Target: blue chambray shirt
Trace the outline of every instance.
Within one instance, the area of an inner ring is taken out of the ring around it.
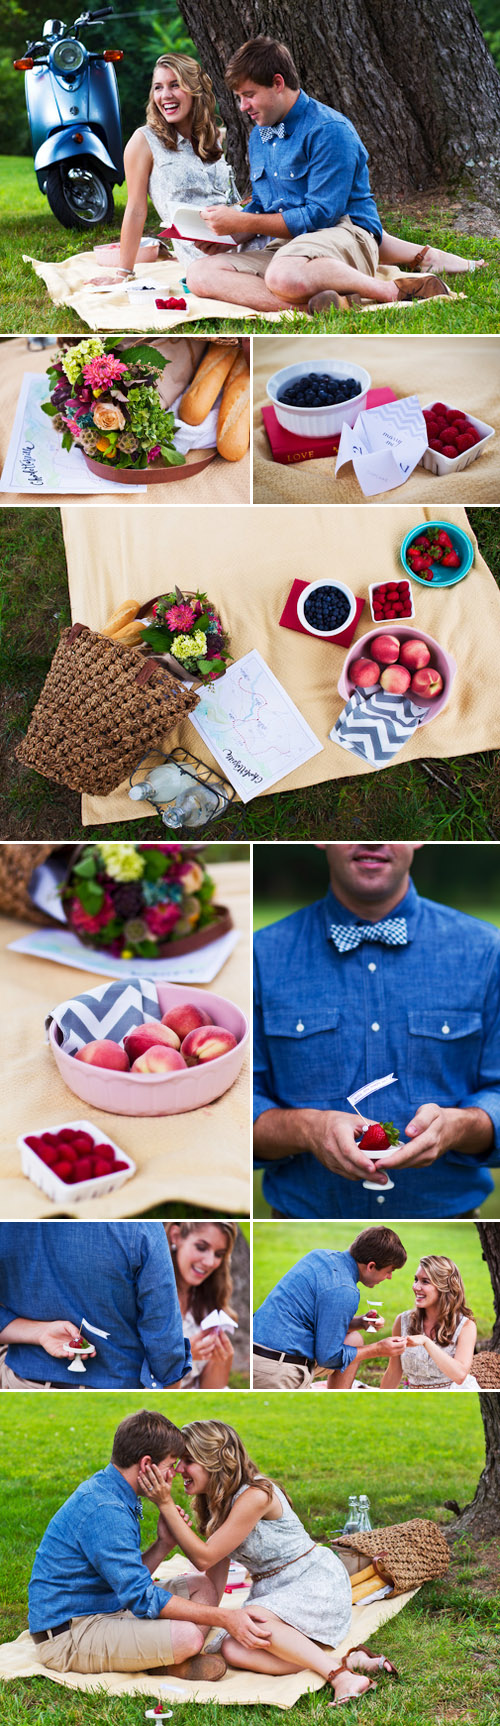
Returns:
[[[363,922],[337,901],[330,889],[326,898],[255,935],[254,1117],[271,1108],[310,1108],[349,1111],[347,1096],[368,1082],[394,1071],[399,1082],[378,1092],[361,1105],[372,1118],[394,1120],[405,1143],[404,1129],[421,1104],[435,1102],[445,1107],[481,1107],[491,1116],[495,1138],[489,1157],[449,1152],[427,1168],[394,1169],[394,1189],[388,1193],[367,1191],[362,1184],[328,1172],[310,1152],[265,1163],[264,1192],[268,1203],[286,1216],[371,1219],[382,1223],[396,1217],[453,1217],[480,1205],[493,1188],[487,1165],[500,1162],[500,933],[488,924],[419,896],[412,882],[396,910],[407,919],[408,945],[390,948],[378,943],[363,944],[349,953],[339,954],[329,936],[330,924]]]
[[[344,215],[349,215],[353,223],[371,232],[380,243],[382,229],[376,205],[370,190],[367,152],[351,122],[342,114],[308,96],[301,90],[297,100],[284,120],[285,136],[263,143],[259,127],[255,126],[249,138],[249,157],[253,194],[251,202],[245,206],[248,212],[281,213],[291,237],[336,226]]]
[[[156,1619],[172,1595],[162,1587],[153,1584],[150,1573],[141,1558],[140,1543],[141,1504],[133,1489],[112,1463],[82,1483],[51,1519],[36,1554],[29,1587],[29,1627],[32,1632],[52,1628],[71,1618],[129,1610],[137,1617]]]
[[[83,1332],[96,1345],[96,1357],[86,1362],[86,1376],[77,1379],[68,1372],[68,1357],[56,1360],[41,1347],[28,1344],[8,1344],[7,1363],[18,1376],[72,1390],[81,1383],[87,1389],[154,1388],[176,1383],[191,1367],[190,1343],[185,1342],[170,1252],[161,1220],[101,1222],[63,1220],[52,1222],[4,1223],[0,1230],[0,1331],[15,1318],[47,1320],[72,1319],[78,1331],[82,1318],[110,1334],[108,1340]]]
[[[356,1357],[356,1347],[343,1341],[359,1305],[360,1293],[357,1285],[358,1267],[352,1253],[319,1249],[310,1252],[291,1268],[270,1292],[254,1316],[253,1327],[254,1342],[266,1347],[305,1355],[320,1366],[344,1369]]]

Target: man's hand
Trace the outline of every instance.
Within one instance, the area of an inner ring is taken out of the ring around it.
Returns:
[[[233,247],[228,244],[222,245],[216,242],[207,242],[196,240],[193,242],[201,253],[212,255],[220,255],[233,250]],[[228,232],[227,224],[223,231]]]
[[[257,1648],[264,1649],[268,1648],[271,1640],[271,1630],[267,1614],[256,1606],[232,1610],[228,1615],[228,1620],[230,1624],[230,1633],[245,1647],[251,1649]]]
[[[309,1147],[318,1160],[331,1172],[338,1173],[348,1180],[358,1181],[370,1178],[382,1187],[386,1184],[388,1177],[378,1163],[374,1163],[366,1152],[362,1151],[357,1142],[370,1123],[359,1116],[338,1111],[317,1111],[314,1118],[313,1139]]]
[[[249,225],[247,213],[236,207],[225,205],[221,206],[209,206],[203,209],[203,218],[216,235],[229,234],[239,238],[248,237],[249,231]]]
[[[355,1321],[358,1328],[365,1330],[373,1329],[380,1330],[384,1328],[384,1321],[383,1317],[378,1315],[376,1311],[373,1311],[361,1316],[357,1315]]]
[[[60,1358],[69,1357],[77,1352],[79,1339],[75,1322],[62,1320],[42,1323],[37,1328],[37,1333],[33,1340],[54,1358]],[[65,1345],[73,1344],[69,1351]]]
[[[493,1125],[485,1110],[478,1108],[464,1109],[443,1107],[435,1103],[429,1103],[421,1106],[405,1128],[406,1135],[411,1139],[411,1144],[393,1152],[386,1162],[390,1170],[399,1167],[426,1168],[451,1149],[477,1155],[483,1150],[488,1154],[493,1141]]]

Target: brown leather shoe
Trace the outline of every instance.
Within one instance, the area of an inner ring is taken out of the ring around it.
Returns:
[[[452,291],[444,281],[433,273],[417,275],[409,274],[402,277],[397,281],[398,297],[400,301],[421,301],[440,296],[451,297]]]
[[[308,312],[313,315],[317,312],[322,312],[332,307],[344,312],[350,310],[352,304],[360,303],[359,296],[355,295],[349,296],[341,295],[334,290],[325,290],[316,294],[309,300],[307,308]]]
[[[167,1675],[190,1681],[216,1682],[223,1678],[227,1669],[226,1663],[222,1655],[208,1651],[188,1658],[176,1664],[149,1669],[149,1676],[162,1677]]]

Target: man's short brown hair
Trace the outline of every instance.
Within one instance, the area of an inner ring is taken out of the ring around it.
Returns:
[[[373,1226],[364,1230],[356,1237],[349,1250],[358,1264],[368,1265],[373,1262],[378,1270],[389,1267],[402,1268],[407,1261],[407,1254],[398,1236],[391,1228],[383,1226]]]
[[[156,1465],[170,1455],[179,1457],[185,1454],[186,1446],[183,1435],[175,1425],[161,1414],[154,1411],[141,1410],[123,1419],[115,1433],[111,1461],[120,1469],[130,1468],[148,1454]]]
[[[225,81],[229,88],[236,90],[247,78],[259,85],[271,88],[276,75],[281,75],[287,88],[295,91],[300,89],[300,81],[292,56],[285,45],[268,36],[260,35],[244,43],[230,59],[225,75]]]

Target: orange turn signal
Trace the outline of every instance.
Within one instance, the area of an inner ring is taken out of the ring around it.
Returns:
[[[79,143],[83,142],[83,134],[80,132],[76,132],[72,135],[73,141]]]
[[[24,70],[32,69],[34,65],[34,61],[32,57],[25,57],[14,61],[13,65],[15,69]]]
[[[117,49],[106,49],[103,54],[104,61],[115,63],[119,62],[124,56],[124,51]]]

